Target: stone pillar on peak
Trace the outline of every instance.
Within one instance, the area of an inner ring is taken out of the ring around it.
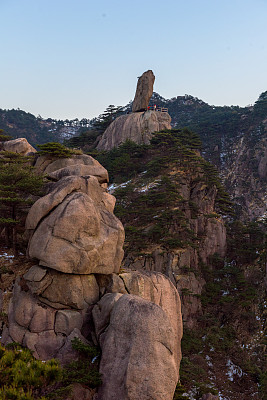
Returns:
[[[138,78],[138,81],[135,96],[133,103],[132,110],[132,112],[135,112],[146,111],[149,104],[150,99],[153,93],[153,86],[155,79],[155,77],[152,70],[149,70],[145,72]]]

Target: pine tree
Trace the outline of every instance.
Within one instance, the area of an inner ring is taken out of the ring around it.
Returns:
[[[0,129],[0,143],[3,142],[10,140],[14,139],[13,138],[12,136],[6,134],[4,130],[2,129]]]
[[[74,151],[66,147],[62,144],[57,142],[49,142],[44,144],[38,145],[37,146],[39,149],[38,154],[41,155],[49,155],[53,157],[60,158],[70,158],[74,153]]]
[[[112,122],[117,117],[122,114],[122,111],[120,106],[109,105],[103,114],[99,115],[92,123],[92,126],[93,130],[97,130],[99,133],[103,133]]]
[[[3,230],[4,228],[6,245],[13,248],[15,256],[18,252],[17,233],[19,228],[22,228],[23,224],[23,220],[29,208],[33,202],[32,195],[36,195],[41,193],[41,189],[43,185],[43,177],[35,175],[33,168],[30,164],[30,157],[24,157],[16,153],[2,151],[0,154],[0,226]]]

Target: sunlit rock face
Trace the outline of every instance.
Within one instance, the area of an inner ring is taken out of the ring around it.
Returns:
[[[138,79],[138,81],[135,96],[132,107],[132,112],[137,112],[146,110],[149,104],[150,99],[153,93],[153,87],[155,79],[155,77],[152,71],[153,70],[149,70],[145,72]]]
[[[34,153],[36,153],[36,149],[29,144],[26,138],[19,138],[17,139],[7,141],[2,144],[3,150],[20,154],[24,156]]]
[[[107,151],[118,146],[128,140],[130,140],[138,144],[149,144],[154,132],[166,129],[171,129],[171,118],[169,114],[165,112],[155,111],[147,111],[145,112],[139,112],[123,115],[115,119],[109,126],[104,133],[98,144],[97,149]]]
[[[88,175],[96,177],[100,183],[107,183],[109,179],[107,170],[96,160],[92,157],[88,155],[83,154],[79,155],[74,155],[70,158],[64,158],[56,159],[49,155],[43,155],[38,157],[34,166],[37,172],[47,175],[50,178],[57,181],[67,176],[86,176]]]
[[[153,93],[153,86],[155,77],[152,71],[148,70],[139,77],[131,114],[122,115],[114,120],[109,126],[103,134],[97,146],[97,150],[103,150],[108,151],[118,146],[128,140],[130,140],[138,144],[149,144],[153,133],[166,129],[171,129],[171,116],[166,112],[148,110],[149,101]]]
[[[85,156],[72,159],[53,161],[42,158],[38,163],[38,168],[53,176],[54,181],[46,186],[47,194],[36,201],[29,211],[26,222],[26,232],[28,236],[28,254],[31,259],[35,259],[39,264],[34,266],[25,274],[16,281],[8,311],[9,327],[4,329],[2,343],[6,344],[13,341],[20,343],[32,350],[35,357],[44,360],[57,357],[64,363],[78,356],[71,346],[71,341],[75,336],[86,342],[83,334],[88,333],[88,323],[91,308],[100,298],[99,287],[94,274],[102,273],[107,274],[118,273],[123,256],[124,229],[121,223],[113,213],[115,198],[102,187],[103,179],[108,182],[108,173],[104,168]],[[85,168],[85,175],[80,175],[77,166]],[[87,172],[96,173],[95,177]]]
[[[105,294],[93,309],[93,314],[96,336],[102,351],[100,367],[103,383],[99,390],[98,400],[124,399],[133,400],[150,398],[156,399],[172,400],[177,382],[179,378],[179,368],[181,357],[182,320],[180,299],[177,290],[167,277],[162,274],[154,272],[150,273],[133,271],[125,273],[98,277],[100,291],[107,290]]]

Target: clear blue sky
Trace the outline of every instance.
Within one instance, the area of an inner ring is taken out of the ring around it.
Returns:
[[[267,0],[123,0],[0,0],[1,31],[0,94],[0,107],[5,109],[18,108],[46,118],[91,118],[101,113],[109,104],[124,105],[134,97],[137,79],[145,70],[152,69],[156,77],[154,90],[167,99],[188,93],[214,105],[245,105],[255,102],[260,93],[267,90]]]

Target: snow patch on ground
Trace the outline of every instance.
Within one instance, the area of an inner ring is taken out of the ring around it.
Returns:
[[[160,180],[156,180],[156,181],[150,183],[142,186],[141,188],[136,188],[136,191],[141,192],[146,192],[152,188],[156,187],[157,185],[158,187],[159,181]]]
[[[244,373],[243,372],[241,368],[233,363],[229,358],[226,365],[228,368],[228,370],[226,374],[227,375],[229,380],[233,382],[234,380],[234,375],[237,375],[239,378],[243,376]]]
[[[3,258],[7,260],[10,259],[14,258],[14,255],[9,255],[8,253],[4,252],[0,252],[0,258]]]
[[[127,186],[131,181],[131,180],[128,181],[120,184],[116,184],[114,183],[109,185],[107,190],[109,190],[107,191],[111,194],[118,188],[123,188]]]
[[[213,366],[213,364],[210,357],[207,355],[206,354],[205,358],[207,362],[207,364],[211,369]]]

